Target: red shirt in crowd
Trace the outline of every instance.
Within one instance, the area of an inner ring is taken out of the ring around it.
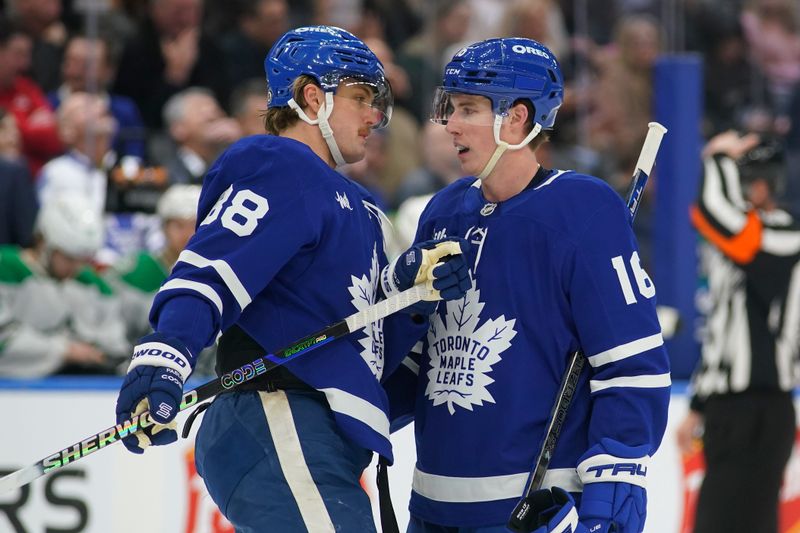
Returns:
[[[0,107],[4,108],[14,116],[22,139],[22,152],[28,162],[31,174],[35,177],[43,165],[50,159],[60,154],[63,150],[58,134],[57,124],[55,115],[43,92],[32,80],[22,76],[17,76],[11,86],[6,88],[0,88]]]

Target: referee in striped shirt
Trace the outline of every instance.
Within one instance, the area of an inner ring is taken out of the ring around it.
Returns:
[[[778,143],[763,142],[758,136],[726,132],[711,139],[704,150],[704,171],[699,198],[691,210],[692,221],[705,242],[700,257],[707,277],[710,302],[701,359],[692,381],[691,411],[678,430],[680,448],[689,449],[692,438],[702,429],[706,471],[697,506],[695,533],[777,532],[778,498],[784,469],[791,453],[795,432],[795,415],[791,392],[796,383],[800,342],[800,227],[790,215],[775,205],[776,188],[785,175],[782,149]]]

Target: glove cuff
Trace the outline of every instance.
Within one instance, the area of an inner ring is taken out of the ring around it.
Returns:
[[[381,272],[380,280],[381,288],[385,297],[388,298],[402,291],[399,285],[399,280],[395,271],[396,264],[401,257],[397,257],[388,265]]]
[[[191,355],[188,349],[178,340],[174,338],[168,338],[159,334],[153,334],[142,338],[139,344],[134,347],[132,360],[128,372],[139,366],[154,366],[171,368],[180,374],[181,379],[185,383],[192,372]]]
[[[646,480],[650,457],[647,453],[647,446],[630,447],[613,440],[604,438],[583,455],[577,467],[577,471],[581,480],[584,485],[603,482],[621,482],[639,486],[646,489]]]

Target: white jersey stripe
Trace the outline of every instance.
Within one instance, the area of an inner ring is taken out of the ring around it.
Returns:
[[[708,185],[704,187],[702,199],[708,210],[714,213],[714,217],[718,220],[720,224],[733,234],[738,234],[746,224],[746,216],[731,203],[729,199],[725,198],[722,193],[722,177],[714,160],[709,158],[705,162],[705,179]],[[735,168],[731,170],[738,178],[738,172]]]
[[[522,497],[530,472],[506,475],[485,477],[460,477],[444,476],[427,473],[415,468],[413,476],[413,490],[418,494],[431,500],[453,503],[470,503],[494,501]],[[582,492],[582,485],[575,469],[566,468],[547,470],[543,483],[544,488],[558,486],[569,492]]]
[[[738,167],[732,159],[726,157],[719,162],[723,173],[723,177],[727,191],[727,199],[733,204],[742,212],[746,212],[750,209],[744,199],[744,195],[742,191]]]
[[[405,366],[412,372],[416,375],[419,375],[420,366],[410,357],[405,357],[401,364]]]
[[[314,482],[303,454],[289,402],[284,391],[279,390],[271,393],[260,391],[259,394],[281,468],[297,505],[306,528],[310,532],[326,533],[336,531],[318,488]]]
[[[773,255],[786,257],[800,253],[800,232],[794,231],[784,231],[768,228],[764,228],[762,235],[761,249],[765,252]]]
[[[637,355],[652,349],[663,345],[663,338],[660,332],[659,333],[632,341],[615,347],[587,358],[592,367],[596,367]]]
[[[199,268],[212,267],[217,273],[236,300],[242,311],[252,300],[245,288],[233,270],[227,262],[223,260],[210,260],[188,249],[184,249],[180,254],[177,261],[187,263]]]
[[[558,170],[548,179],[544,182],[534,188],[534,190],[537,190],[550,184],[556,179],[567,172],[567,171],[562,170]]]
[[[671,386],[671,380],[669,372],[668,374],[631,376],[619,377],[606,380],[590,380],[590,385],[591,393],[595,393],[610,388],[619,387],[642,388],[659,388]]]
[[[318,389],[325,394],[332,411],[346,415],[358,420],[366,425],[375,432],[383,436],[388,440],[390,424],[387,415],[379,408],[364,399],[337,388]]]
[[[792,270],[788,292],[786,296],[784,316],[784,323],[776,343],[776,363],[780,388],[784,390],[790,390],[796,385],[795,378],[800,375],[797,371],[800,367],[800,363],[797,359],[797,348],[800,344],[800,263],[797,263]]]
[[[622,458],[607,454],[599,454],[590,457],[581,462],[577,467],[578,473],[584,484],[604,482],[621,482],[633,484],[646,489],[646,478],[651,456],[646,456],[635,458]]]
[[[193,281],[175,278],[165,283],[159,290],[159,292],[176,289],[187,289],[198,293],[204,296],[212,302],[218,309],[220,316],[223,314],[223,306],[222,301],[218,294],[209,286],[205,284]]]

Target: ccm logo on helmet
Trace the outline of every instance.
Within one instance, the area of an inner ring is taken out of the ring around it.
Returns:
[[[519,44],[511,46],[513,51],[519,54],[532,54],[548,59],[552,58],[545,52],[541,50],[531,46],[526,46]]]
[[[166,359],[174,361],[182,368],[186,368],[186,362],[183,357],[172,352],[155,348],[150,348],[141,350],[135,351],[132,358],[134,360],[139,357],[146,356],[162,357]]]

